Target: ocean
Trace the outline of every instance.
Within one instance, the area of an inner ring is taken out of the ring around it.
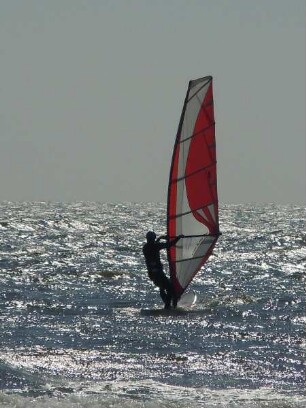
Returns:
[[[1,202],[0,209],[0,406],[10,408],[67,407],[170,408],[197,407],[286,408],[306,407],[305,380],[305,335],[306,207],[273,205],[220,205],[220,226],[222,234],[208,262],[196,277],[190,287],[198,295],[198,303],[189,311],[154,314],[150,310],[162,307],[158,291],[148,279],[142,254],[142,247],[147,230],[154,228],[157,234],[165,234],[166,206],[162,203],[59,203],[41,202],[25,203]],[[162,255],[166,267],[166,254]]]

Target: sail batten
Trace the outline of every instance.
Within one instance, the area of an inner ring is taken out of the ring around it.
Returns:
[[[173,183],[181,181],[193,176],[200,172],[204,171],[213,166],[216,165],[216,162],[214,162],[209,165],[205,167],[201,167],[201,168],[194,171],[194,172],[189,174],[185,174],[185,175],[171,181]]]
[[[214,203],[212,202],[204,206],[198,208],[194,210],[192,210],[187,211],[183,213],[179,213],[174,215],[168,218],[173,219],[185,216],[185,215],[192,214],[195,210],[198,211],[203,210],[201,209],[207,208]],[[210,235],[212,234],[199,234],[196,236],[205,236]],[[220,232],[219,235],[221,235]],[[183,235],[186,236],[186,234]],[[215,235],[214,233],[213,235]]]
[[[201,256],[189,258],[178,260],[177,259],[176,263],[188,262],[189,261],[198,260],[203,258],[203,255],[201,255]]]
[[[179,144],[180,143],[182,144],[191,139],[194,137],[199,136],[203,136],[204,133],[210,129],[216,124],[214,123],[209,126],[203,129],[199,130],[196,134],[192,134],[192,135],[187,137],[184,139],[180,140]]]
[[[209,130],[210,130],[211,127],[215,125],[213,125],[205,129],[200,130],[197,134],[194,134],[185,138],[180,141],[180,144],[185,144],[183,143],[188,142],[195,137],[205,136],[205,132]]]
[[[168,258],[171,280],[177,297],[183,293],[196,274],[208,259],[220,234],[219,229],[216,162],[215,127],[212,80],[211,76],[190,81],[184,103],[173,152],[168,191],[167,224],[168,237],[174,237],[183,234],[184,238],[174,247],[168,248]]]

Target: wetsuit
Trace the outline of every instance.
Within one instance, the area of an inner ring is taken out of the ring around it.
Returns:
[[[166,276],[163,270],[163,266],[160,259],[160,250],[169,248],[177,243],[180,238],[178,237],[169,242],[162,243],[158,241],[161,237],[154,241],[150,241],[146,243],[143,247],[143,252],[145,259],[149,277],[153,282],[156,286],[160,288],[160,295],[162,299],[165,304],[165,308],[170,308],[171,301],[172,299],[173,306],[176,307],[177,301],[172,286],[170,279]]]

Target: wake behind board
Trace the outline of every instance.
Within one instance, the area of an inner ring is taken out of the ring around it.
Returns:
[[[195,311],[197,309],[194,309],[195,305],[196,305],[197,297],[196,293],[192,292],[187,292],[189,293],[184,293],[181,297],[177,305],[177,308],[172,308],[168,309],[157,307],[159,308],[147,309],[141,309],[141,315],[159,316],[160,315],[179,315],[183,314],[190,313],[191,310]]]
[[[192,292],[188,292],[183,294],[178,302],[177,307],[185,309],[186,308],[192,308],[196,305],[197,297],[196,293]]]

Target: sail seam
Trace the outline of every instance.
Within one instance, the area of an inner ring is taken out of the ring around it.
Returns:
[[[169,217],[169,219],[174,219],[179,218],[192,213],[203,209],[208,207],[214,204],[214,203],[212,200],[211,202],[205,205],[195,209],[189,211],[183,212],[185,213],[180,213],[173,216]],[[206,235],[208,234],[204,234],[202,235]]]
[[[204,255],[195,257],[182,259],[174,261],[174,263],[180,263],[184,262],[191,261],[198,259],[203,259],[203,258],[206,254]]]
[[[211,80],[211,78],[209,78],[194,94],[189,98],[187,99],[187,103],[189,103],[189,101],[193,99]],[[190,92],[191,90],[193,88],[190,88]]]
[[[172,183],[178,182],[186,179],[193,176],[194,175],[206,170],[207,169],[214,166],[217,163],[215,162],[214,162],[209,165],[201,168],[191,173],[187,174],[183,176],[172,180]]]
[[[188,103],[195,97],[196,97],[199,92],[206,86],[208,82],[204,83],[190,98],[188,98],[187,103]],[[191,92],[192,87],[190,90]]]
[[[212,124],[204,128],[188,137],[179,141],[180,144],[184,143],[184,142],[189,140],[192,139],[192,138],[202,134],[203,133],[215,126],[215,122],[212,122]],[[211,146],[215,146],[215,143],[214,143],[212,144],[211,145]]]
[[[189,88],[190,90],[194,88],[195,86],[201,82],[207,81],[204,83],[206,84],[212,81],[212,76],[210,75],[208,76],[202,77],[194,80],[190,80],[189,84]]]
[[[203,237],[220,237],[218,236],[222,235],[220,231],[218,234],[202,234],[188,235],[184,235],[183,239],[184,238],[195,238],[200,237],[198,238]]]

